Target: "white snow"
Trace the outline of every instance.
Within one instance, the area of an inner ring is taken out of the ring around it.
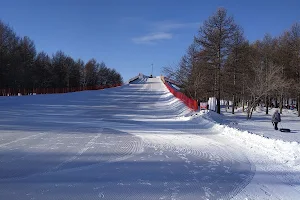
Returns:
[[[236,118],[229,115],[219,116],[211,112],[196,113],[190,110],[170,93],[158,77],[149,79],[141,76],[139,80],[121,87],[97,91],[88,91],[65,94],[12,97],[0,97],[0,199],[170,199],[299,199],[300,195],[299,149],[299,144],[290,137],[281,136],[286,141],[265,138],[258,135],[260,134],[273,134],[271,129],[266,128],[257,135],[249,133],[256,131],[249,123],[255,124],[257,129],[264,127],[254,120],[245,122],[240,113]],[[294,118],[283,116],[283,121],[293,122]],[[265,125],[270,121],[264,121]]]
[[[223,115],[224,113],[225,118],[220,117],[214,119],[223,124],[228,124],[228,121],[234,123],[230,124],[239,129],[246,130],[256,134],[275,139],[291,142],[295,141],[300,143],[300,117],[297,117],[297,110],[291,110],[283,109],[283,113],[281,114],[282,122],[278,124],[278,128],[287,128],[291,129],[291,132],[284,132],[276,131],[272,125],[271,121],[271,117],[274,112],[277,108],[269,109],[269,113],[267,116],[264,108],[259,107],[254,111],[252,119],[246,121],[246,113],[243,113],[241,108],[238,109],[236,113],[233,116],[229,111],[229,109],[227,113],[224,109]]]

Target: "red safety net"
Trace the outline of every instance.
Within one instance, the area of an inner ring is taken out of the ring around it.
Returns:
[[[172,87],[166,82],[163,79],[163,81],[170,92],[176,97],[183,101],[186,105],[187,106],[193,110],[198,110],[198,105],[197,101],[188,97],[182,93],[178,91]]]
[[[107,88],[111,88],[121,86],[121,84],[117,84],[115,85],[108,85],[90,86],[82,87],[62,88],[40,88],[24,89],[20,89],[10,88],[0,89],[0,96],[9,96],[28,95],[48,94],[66,93],[89,90],[99,90]]]

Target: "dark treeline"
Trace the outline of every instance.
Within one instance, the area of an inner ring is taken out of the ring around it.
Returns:
[[[5,89],[9,88],[15,90],[21,89],[46,88],[70,88],[109,85],[107,86],[122,84],[122,77],[116,70],[108,68],[103,62],[98,64],[94,58],[85,63],[81,60],[75,60],[61,51],[59,51],[53,55],[51,57],[44,52],[37,52],[33,41],[27,37],[18,37],[14,31],[7,25],[0,21],[0,89]]]
[[[297,104],[298,114],[300,117],[300,111],[299,107],[300,101],[300,24],[296,23],[288,30],[278,37],[272,37],[267,33],[263,39],[251,43],[245,38],[242,28],[234,22],[233,17],[227,15],[227,11],[222,8],[206,20],[200,28],[199,32],[176,68],[167,67],[163,70],[165,74],[180,83],[183,90],[190,97],[203,101],[207,101],[208,97],[217,97],[217,112],[220,113],[220,99],[232,101],[235,106],[239,105],[244,108],[247,103],[248,118],[250,118],[255,107],[259,104],[266,106],[266,111],[268,115],[268,107],[272,106],[279,107],[281,112],[284,106],[288,103],[288,99],[296,100]],[[234,105],[231,112],[234,113]]]

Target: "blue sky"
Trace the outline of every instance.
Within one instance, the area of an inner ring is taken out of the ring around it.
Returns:
[[[222,1],[178,0],[73,0],[28,0],[24,1],[8,0],[0,0],[0,19],[11,26],[20,36],[28,36],[34,41],[38,51],[42,50],[51,55],[60,49],[75,59],[82,58],[85,62],[94,57],[99,62],[104,61],[109,67],[114,68],[121,73],[125,81],[139,73],[150,74],[152,62],[154,67],[154,75],[160,75],[163,66],[175,66],[191,43],[202,22],[214,13],[218,7],[225,7],[230,15],[234,17],[236,22],[243,27],[246,38],[252,41],[263,38],[266,33],[276,36],[288,29],[294,22],[300,22],[300,1],[294,0],[279,1],[275,0]]]

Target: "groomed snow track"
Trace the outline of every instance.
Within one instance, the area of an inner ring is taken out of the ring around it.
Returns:
[[[229,199],[235,196],[247,186],[255,174],[255,168],[241,150],[222,139],[218,140],[218,132],[211,131],[211,124],[204,121],[198,124],[191,121],[182,120],[182,117],[193,113],[179,100],[175,98],[168,91],[159,78],[151,78],[143,77],[125,86],[99,91],[88,91],[65,94],[12,97],[0,97],[0,199],[41,199],[45,200],[52,199],[164,199]]]

